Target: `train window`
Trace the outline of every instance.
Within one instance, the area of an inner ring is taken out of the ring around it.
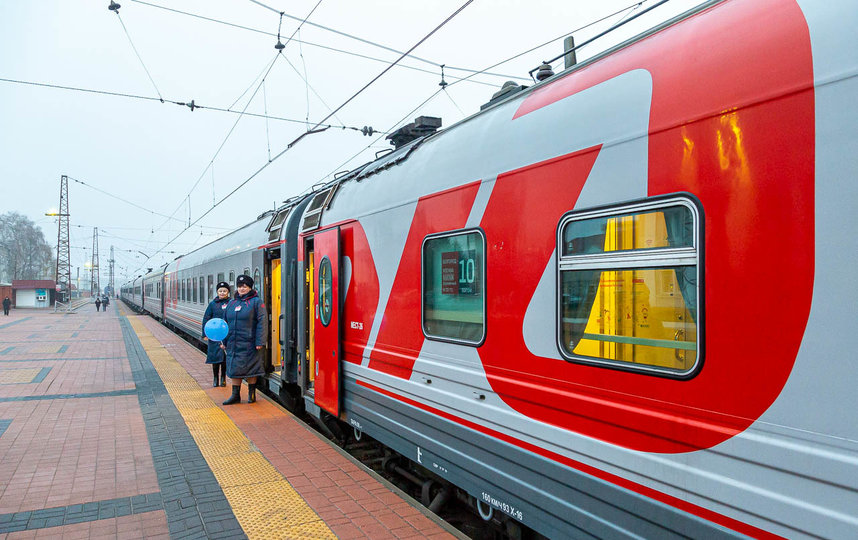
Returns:
[[[243,273],[245,275],[250,276],[250,268],[244,268]]]
[[[685,198],[673,198],[612,209],[570,214],[562,221],[558,230],[559,254],[558,336],[561,353],[569,360],[613,366],[678,377],[690,376],[699,364],[701,333],[698,305],[701,294],[699,267],[699,231],[697,207]]]
[[[198,289],[199,293],[199,303],[204,304],[207,302],[206,298],[206,294],[205,277],[200,275],[199,280],[199,285]]]
[[[483,341],[485,334],[485,238],[482,230],[467,230],[430,236],[424,240],[422,251],[422,323],[423,331],[427,338],[479,346]]]
[[[224,281],[224,273],[218,273],[217,276],[217,282],[219,283]]]
[[[317,289],[319,297],[319,320],[326,328],[330,323],[333,312],[332,279],[332,263],[326,255],[319,264]]]
[[[199,301],[198,294],[198,278],[194,277],[193,279],[192,277],[192,300],[195,304]]]
[[[214,280],[214,275],[208,275],[207,280],[207,289],[208,293],[207,297],[207,301],[213,300],[215,296],[214,285],[215,285]]]
[[[234,271],[230,271],[229,276],[229,282],[228,282],[233,290],[235,286],[235,273]]]
[[[260,272],[258,268],[256,268],[253,275],[254,287],[253,287],[257,292],[261,294],[261,276]]]

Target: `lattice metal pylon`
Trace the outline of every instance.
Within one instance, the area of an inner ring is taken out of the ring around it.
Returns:
[[[96,226],[93,231],[93,242],[91,268],[92,273],[91,276],[91,295],[96,296],[100,294],[99,265],[98,242],[98,230]]]
[[[71,287],[69,224],[68,183],[68,176],[61,176],[60,195],[60,200],[58,214],[59,223],[58,228],[57,254],[56,261],[56,280],[59,290],[58,294],[59,301],[67,303],[71,301],[71,297],[72,285]]]

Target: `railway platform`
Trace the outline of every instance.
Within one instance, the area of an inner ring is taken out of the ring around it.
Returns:
[[[133,314],[114,302],[105,313],[85,308],[72,315],[20,310],[0,319],[0,539],[35,538],[455,538],[461,535],[341,451],[261,393],[256,403],[244,403],[227,407],[219,404],[228,397],[229,387],[211,388],[211,371],[202,353],[150,318]]]

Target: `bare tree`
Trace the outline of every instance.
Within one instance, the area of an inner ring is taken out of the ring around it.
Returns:
[[[53,250],[46,240],[42,231],[28,218],[16,212],[9,212],[0,216],[0,276],[2,280],[25,279],[53,279],[55,271]]]

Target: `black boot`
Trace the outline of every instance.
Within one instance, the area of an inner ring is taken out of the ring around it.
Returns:
[[[225,382],[226,377],[225,372],[226,372],[226,368],[225,363],[221,363],[221,369],[220,384],[221,388],[226,386],[226,380]]]
[[[237,403],[241,401],[240,391],[241,387],[240,385],[232,385],[232,393],[231,397],[227,400],[223,402],[223,405],[229,405]]]
[[[219,375],[218,373],[220,364],[212,364],[213,378],[213,387],[218,387],[219,385]]]
[[[254,403],[256,400],[256,385],[257,384],[253,383],[254,384],[248,383],[248,403]]]

